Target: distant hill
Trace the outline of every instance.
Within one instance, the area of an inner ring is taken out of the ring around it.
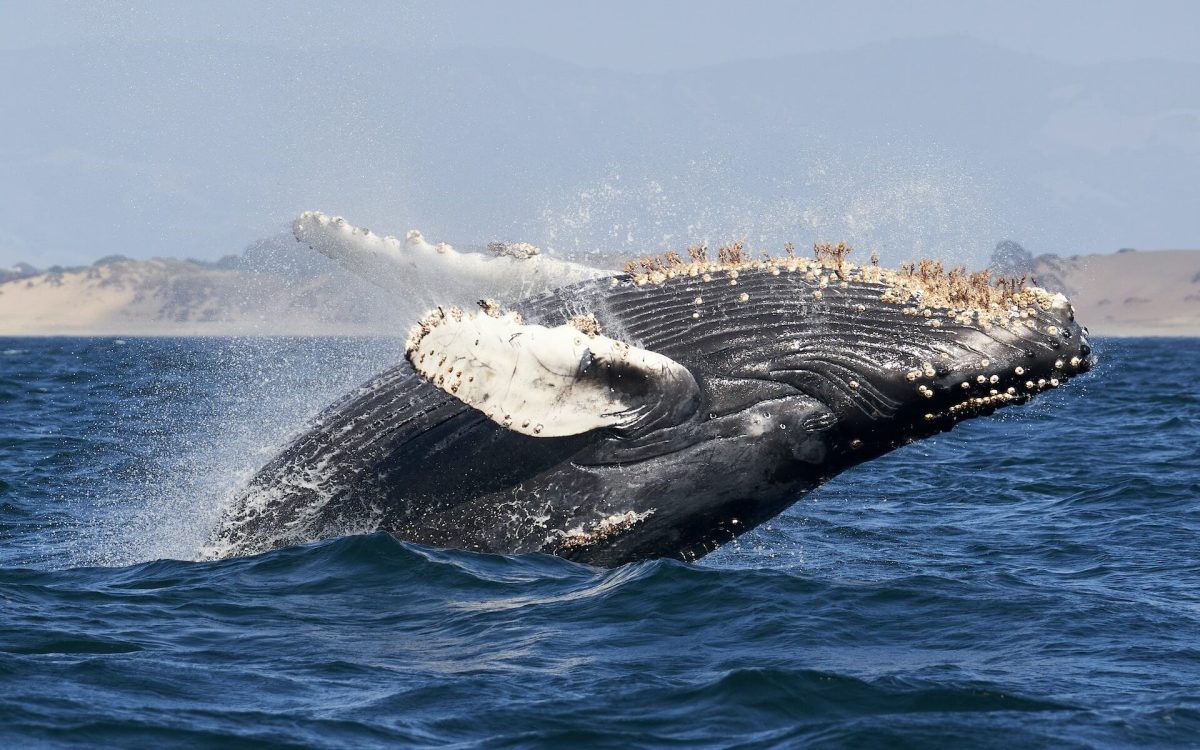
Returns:
[[[1095,334],[1114,336],[1200,336],[1200,250],[1161,250],[1157,251],[1126,251],[1114,254],[1061,257],[1046,254],[1035,259],[1032,273],[1038,283],[1064,291],[1072,300],[1079,320]]]
[[[145,261],[110,256],[89,266],[38,270],[26,266],[0,282],[0,335],[320,335],[393,333],[405,311],[388,299],[385,293],[344,272],[287,236],[254,244],[242,256],[229,256],[216,262],[159,258]]]
[[[404,335],[416,314],[438,302],[436,290],[418,290],[401,300],[352,276],[285,236],[255,244],[240,256],[229,256],[215,263],[168,259],[139,261],[110,257],[86,267],[40,271],[27,268],[0,284],[0,335]],[[1062,257],[1051,255],[1032,257],[1010,242],[1000,259],[1009,263],[1001,272],[1032,275],[1039,284],[1068,293],[1080,319],[1097,336],[1200,336],[1200,250],[1122,252],[1117,254]]]

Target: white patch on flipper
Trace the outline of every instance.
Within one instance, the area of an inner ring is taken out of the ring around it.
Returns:
[[[331,217],[309,210],[297,216],[292,225],[296,239],[332,259],[354,274],[384,289],[411,293],[418,285],[433,289],[451,299],[490,296],[505,299],[515,299],[580,281],[605,275],[612,272],[545,256],[531,245],[519,243],[485,254],[458,251],[446,243],[429,243],[418,230],[410,230],[403,240],[390,236],[382,236],[354,226],[340,217]]]
[[[437,387],[481,412],[499,425],[530,436],[560,437],[608,427],[628,428],[653,415],[672,416],[676,410],[659,408],[662,399],[676,399],[696,391],[695,382],[687,368],[664,356],[600,335],[590,335],[569,324],[553,327],[523,324],[517,314],[468,314],[457,308],[439,308],[412,328],[406,353],[415,370]],[[648,381],[662,388],[633,388]]]

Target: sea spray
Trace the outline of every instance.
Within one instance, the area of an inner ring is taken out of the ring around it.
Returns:
[[[692,160],[674,174],[650,174],[634,165],[615,166],[594,180],[581,180],[576,189],[547,201],[538,217],[511,231],[536,244],[597,265],[703,242],[714,246],[741,239],[754,251],[780,252],[787,241],[803,247],[818,242],[845,242],[864,251],[862,261],[872,251],[878,251],[885,266],[929,256],[956,265],[983,266],[988,252],[1006,233],[1000,191],[989,176],[976,173],[946,154],[855,154],[852,158],[834,151],[814,149],[808,154],[780,155],[781,168],[768,177],[723,160]]]
[[[94,426],[95,431],[129,430],[148,439],[130,448],[131,461],[99,487],[80,487],[94,511],[83,515],[77,532],[83,543],[75,546],[71,563],[117,565],[158,558],[193,559],[218,520],[223,503],[261,466],[326,405],[401,356],[402,341],[388,338],[248,338],[186,339],[163,343],[145,339],[131,340],[129,348],[137,361],[149,355],[154,361],[150,375],[132,386],[118,384],[123,396],[109,412],[115,424]]]

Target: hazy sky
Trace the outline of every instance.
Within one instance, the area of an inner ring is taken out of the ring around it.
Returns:
[[[585,66],[647,72],[694,67],[733,60],[856,47],[878,40],[962,33],[1012,49],[1067,62],[1083,63],[1146,57],[1200,62],[1200,3],[1190,0],[969,0],[851,0],[834,3],[823,0],[659,0],[508,0],[504,2],[261,2],[210,0],[206,2],[101,2],[0,0],[0,50],[74,43],[192,40],[229,41],[288,46],[361,44],[441,50],[459,47],[487,47],[531,50]]]
[[[425,2],[77,2],[0,0],[0,72],[10,110],[0,104],[0,263],[82,263],[111,252],[219,257],[282,230],[295,211],[314,208],[338,212],[388,232],[419,226],[452,241],[482,241],[503,235],[505,218],[523,221],[522,232],[552,213],[561,226],[603,213],[588,202],[623,189],[627,204],[643,200],[635,192],[689,179],[684,167],[659,165],[654,140],[670,145],[679,114],[732,74],[768,78],[776,66],[692,77],[662,74],[744,60],[806,55],[804,66],[820,68],[812,54],[908,39],[898,61],[913,64],[915,92],[875,114],[877,165],[848,152],[806,162],[807,194],[768,188],[758,204],[730,208],[723,198],[676,200],[672,215],[743,211],[747,226],[769,206],[782,213],[811,210],[811,195],[829,193],[812,175],[842,158],[829,182],[857,172],[875,191],[924,196],[930,187],[944,192],[940,205],[955,216],[991,211],[997,196],[1023,195],[1046,211],[1009,210],[1001,224],[1023,228],[1022,239],[1059,229],[1035,250],[1101,251],[1127,244],[1196,245],[1200,228],[1154,190],[1178,196],[1200,156],[1200,100],[1187,69],[1088,70],[1055,91],[1038,87],[1047,67],[1034,60],[1026,89],[1006,89],[1008,115],[1025,128],[1008,144],[985,126],[999,119],[973,94],[999,92],[999,79],[970,80],[951,96],[927,83],[945,67],[920,68],[920,58],[952,61],[975,55],[970,76],[1010,75],[1032,58],[990,56],[977,44],[946,47],[945,35],[959,35],[1037,58],[1078,65],[1148,59],[1200,65],[1200,0],[1148,0],[831,2],[593,1]],[[749,164],[728,122],[717,121],[695,137],[710,144],[689,154],[710,171],[745,172]],[[493,63],[461,52],[484,49],[537,53],[493,79],[504,89],[474,89]],[[478,102],[490,97],[492,106],[523,102],[542,135],[525,139],[519,123],[493,123]],[[929,104],[945,103],[953,139],[925,123],[903,125]],[[510,175],[514,167],[532,172],[503,190],[469,192],[488,175]],[[964,211],[971,189],[998,176],[1025,182],[996,188]],[[614,187],[610,175],[629,174],[631,167],[646,167],[640,188]],[[790,174],[781,163],[759,175],[758,184],[797,179],[795,159]],[[928,208],[896,198],[886,208],[894,215],[930,213]],[[442,60],[468,60],[445,86],[435,73]],[[840,93],[815,88],[822,100],[791,103],[812,114]],[[603,214],[612,229],[629,224],[623,203]],[[628,95],[639,111],[590,110]],[[767,150],[776,143],[768,126],[745,139]],[[859,72],[846,86],[888,78],[878,67]],[[997,156],[1000,148],[1024,150],[1026,164]],[[1093,216],[1115,225],[1084,236]],[[976,232],[979,249],[998,239],[990,229]],[[540,186],[566,197],[560,204],[533,193]],[[786,95],[820,79],[786,80]],[[436,123],[429,112],[454,112],[458,122]],[[1038,148],[1069,159],[1041,165]],[[628,149],[600,143],[620,130]],[[1021,120],[1024,105],[1043,107],[1037,119]],[[712,196],[708,187],[678,188],[688,196]],[[653,93],[659,85],[673,93],[659,104]],[[895,164],[923,164],[924,177]],[[874,198],[855,195],[844,200],[869,206]],[[546,57],[588,70],[548,64]]]

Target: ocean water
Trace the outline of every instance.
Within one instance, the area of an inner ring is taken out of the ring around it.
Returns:
[[[504,557],[428,549],[376,535],[340,539],[220,562],[188,561],[216,519],[221,500],[320,406],[397,357],[399,342],[355,340],[0,339],[0,744],[4,747],[843,747],[1199,747],[1200,729],[1200,340],[1099,341],[1100,367],[1067,387],[850,471],[807,497],[774,522],[696,564],[656,561],[603,571],[540,555]]]

